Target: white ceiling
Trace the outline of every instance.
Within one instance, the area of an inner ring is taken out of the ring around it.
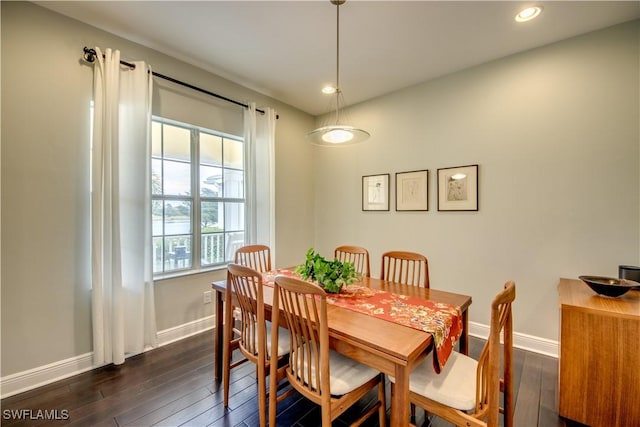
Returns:
[[[336,81],[336,8],[327,0],[300,0],[296,1],[35,1],[40,5],[205,69],[315,115],[329,111],[330,99],[320,92],[322,85]],[[537,20],[522,24],[514,22],[514,15],[528,2],[516,1],[372,1],[350,0],[340,7],[340,83],[347,104],[353,104],[491,60],[640,17],[640,1],[543,1],[544,11]],[[122,52],[123,59],[136,60],[127,56],[127,52]]]

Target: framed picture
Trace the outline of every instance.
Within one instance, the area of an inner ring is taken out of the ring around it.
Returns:
[[[418,171],[404,172],[396,173],[396,211],[428,211],[428,180],[429,170],[420,170]]]
[[[390,174],[381,174],[377,175],[362,176],[362,211],[389,211],[389,188]]]
[[[438,169],[438,174],[437,178],[438,184],[438,211],[478,211],[478,165],[470,165],[455,167]]]

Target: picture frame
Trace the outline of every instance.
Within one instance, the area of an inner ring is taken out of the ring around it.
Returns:
[[[390,174],[369,175],[362,177],[362,211],[389,211],[389,190]]]
[[[478,196],[478,164],[471,165],[443,168],[438,169],[437,181],[438,195],[438,211],[479,211]]]
[[[396,173],[396,211],[429,211],[428,198],[429,170],[416,170],[418,171],[400,172]]]

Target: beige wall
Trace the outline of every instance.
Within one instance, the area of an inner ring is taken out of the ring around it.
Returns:
[[[313,241],[313,213],[311,148],[303,140],[304,131],[313,127],[313,119],[300,111],[172,58],[29,3],[1,2],[2,78],[2,163],[1,167],[2,239],[1,376],[5,376],[91,352],[89,224],[89,105],[92,98],[93,68],[81,60],[83,46],[121,49],[123,59],[147,61],[156,71],[241,101],[255,101],[258,105],[276,108],[279,116],[276,135],[276,228],[276,265],[292,265]],[[155,288],[158,330],[168,329],[211,315],[213,305],[203,305],[203,292],[210,289],[210,281],[225,277],[222,271],[158,281]],[[181,114],[233,131],[241,121],[241,108],[168,86],[163,80],[154,90],[154,112],[174,116]],[[219,114],[202,115],[202,105],[217,105]]]
[[[552,340],[558,340],[558,313],[556,285],[559,277],[574,277],[584,274],[616,276],[618,264],[638,265],[639,201],[639,22],[632,22],[498,60],[378,98],[350,110],[351,121],[371,132],[372,138],[363,144],[334,149],[315,149],[316,248],[328,255],[336,244],[360,244],[371,250],[373,275],[379,274],[381,253],[386,250],[399,249],[423,252],[430,261],[431,287],[473,295],[470,319],[487,326],[490,300],[508,279],[516,280],[518,294],[514,310],[515,332]],[[392,187],[391,212],[361,212],[360,201],[361,175],[391,173],[394,184],[396,172],[430,169],[429,212],[395,212],[395,191]],[[436,201],[436,169],[469,164],[479,164],[479,212],[438,212]]]
[[[364,244],[371,250],[373,275],[379,272],[378,258],[385,249],[419,250],[430,258],[432,287],[472,294],[471,320],[487,325],[488,303],[506,279],[515,279],[519,288],[514,318],[516,332],[556,340],[558,325],[555,285],[559,276],[575,277],[580,274],[615,274],[618,264],[638,264],[640,256],[638,21],[502,59],[364,103],[350,110],[350,120],[372,132],[372,138],[364,144],[334,149],[311,147],[302,135],[314,126],[311,116],[167,56],[28,3],[2,2],[2,155],[1,160],[2,252],[2,377],[91,352],[91,332],[89,268],[88,106],[92,96],[92,67],[80,61],[82,46],[119,47],[125,59],[148,61],[155,70],[239,100],[251,100],[278,110],[276,153],[276,266],[297,264],[310,245],[328,256],[338,243]],[[390,212],[361,212],[361,175],[392,173],[420,169],[430,169],[430,212],[394,212],[393,199]],[[213,307],[202,305],[202,294],[222,271],[160,281],[155,285],[158,328],[164,330],[209,316]],[[480,212],[437,212],[435,195],[436,168],[478,163],[480,167]],[[230,126],[238,110],[227,108],[214,120]],[[168,108],[170,93],[159,93],[154,109]]]

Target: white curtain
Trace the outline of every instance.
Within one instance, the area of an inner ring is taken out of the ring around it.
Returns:
[[[92,147],[92,307],[94,364],[124,363],[125,356],[142,352],[145,348],[157,346],[153,290],[151,248],[150,139],[152,79],[145,62],[134,62],[136,69],[120,66],[120,51],[108,49],[103,53],[96,47],[96,62],[94,66],[94,105]]]
[[[246,185],[247,231],[246,242],[253,244],[265,244],[271,248],[272,257],[275,257],[275,144],[276,112],[269,108],[263,108],[264,114],[256,111],[255,103],[249,103],[244,115],[244,132],[246,155],[247,181]]]

